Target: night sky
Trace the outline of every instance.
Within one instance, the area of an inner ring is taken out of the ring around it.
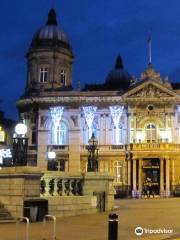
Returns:
[[[15,106],[15,101],[23,94],[26,80],[26,61],[25,56],[31,41],[33,35],[37,29],[46,23],[48,12],[52,6],[56,9],[59,24],[69,36],[75,57],[73,68],[73,81],[75,88],[79,79],[83,83],[103,83],[108,73],[114,66],[116,56],[120,54],[123,58],[125,67],[128,72],[137,78],[147,66],[148,62],[148,46],[147,41],[149,32],[151,29],[152,37],[152,62],[156,70],[160,72],[162,76],[168,75],[172,81],[178,82],[180,78],[180,0],[169,1],[165,0],[135,0],[72,0],[33,0],[29,1],[19,0],[7,0],[1,1],[0,10],[0,84],[0,109],[5,111],[7,117],[17,119],[17,114]]]

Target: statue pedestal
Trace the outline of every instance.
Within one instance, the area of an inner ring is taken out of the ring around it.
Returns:
[[[25,166],[21,167],[14,167],[4,168],[0,170],[0,201],[8,210],[14,218],[21,216],[23,216],[24,201],[27,199],[39,198],[40,196],[40,179],[42,175],[41,170],[36,167],[28,167]]]
[[[97,196],[97,207],[99,211],[109,211],[113,210],[114,204],[114,198],[115,190],[113,184],[114,177],[106,173],[90,172],[88,172],[83,175],[84,181],[83,191],[83,195],[88,195],[92,196],[93,195]]]

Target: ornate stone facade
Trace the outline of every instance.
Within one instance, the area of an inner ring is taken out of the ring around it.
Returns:
[[[73,56],[71,48],[59,43],[66,43],[62,38],[57,46],[55,39],[51,38],[52,44],[45,45],[45,38],[43,44],[36,47],[31,47],[28,53],[28,69],[29,75],[25,95],[17,102],[17,106],[28,127],[29,149],[29,156],[35,156],[33,163],[45,171],[47,170],[47,151],[50,148],[56,152],[56,162],[53,170],[58,170],[73,173],[87,172],[87,153],[86,146],[92,133],[94,133],[98,141],[99,157],[99,171],[113,174],[115,178],[114,185],[123,192],[127,192],[135,196],[139,196],[144,193],[147,186],[150,183],[152,187],[152,193],[156,195],[167,196],[174,193],[176,186],[180,185],[180,113],[179,109],[180,101],[180,96],[177,90],[173,89],[166,79],[162,79],[159,73],[156,72],[151,64],[148,67],[142,74],[140,80],[130,86],[127,90],[99,91],[74,90],[70,89],[71,85],[71,67]],[[52,114],[57,107],[62,109],[61,116],[56,118],[56,114]],[[66,73],[63,78],[61,74],[62,68]],[[48,77],[46,80],[46,71]]]

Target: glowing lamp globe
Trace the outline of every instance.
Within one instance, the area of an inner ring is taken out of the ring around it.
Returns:
[[[50,160],[54,160],[56,157],[56,153],[52,151],[51,151],[47,153],[48,159]]]
[[[15,133],[18,135],[25,135],[27,132],[27,126],[26,125],[22,123],[18,123],[15,127]]]

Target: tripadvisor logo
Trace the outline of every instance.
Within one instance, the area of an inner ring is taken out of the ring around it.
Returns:
[[[136,227],[135,229],[135,233],[138,237],[139,236],[143,235],[143,228],[141,227]]]

